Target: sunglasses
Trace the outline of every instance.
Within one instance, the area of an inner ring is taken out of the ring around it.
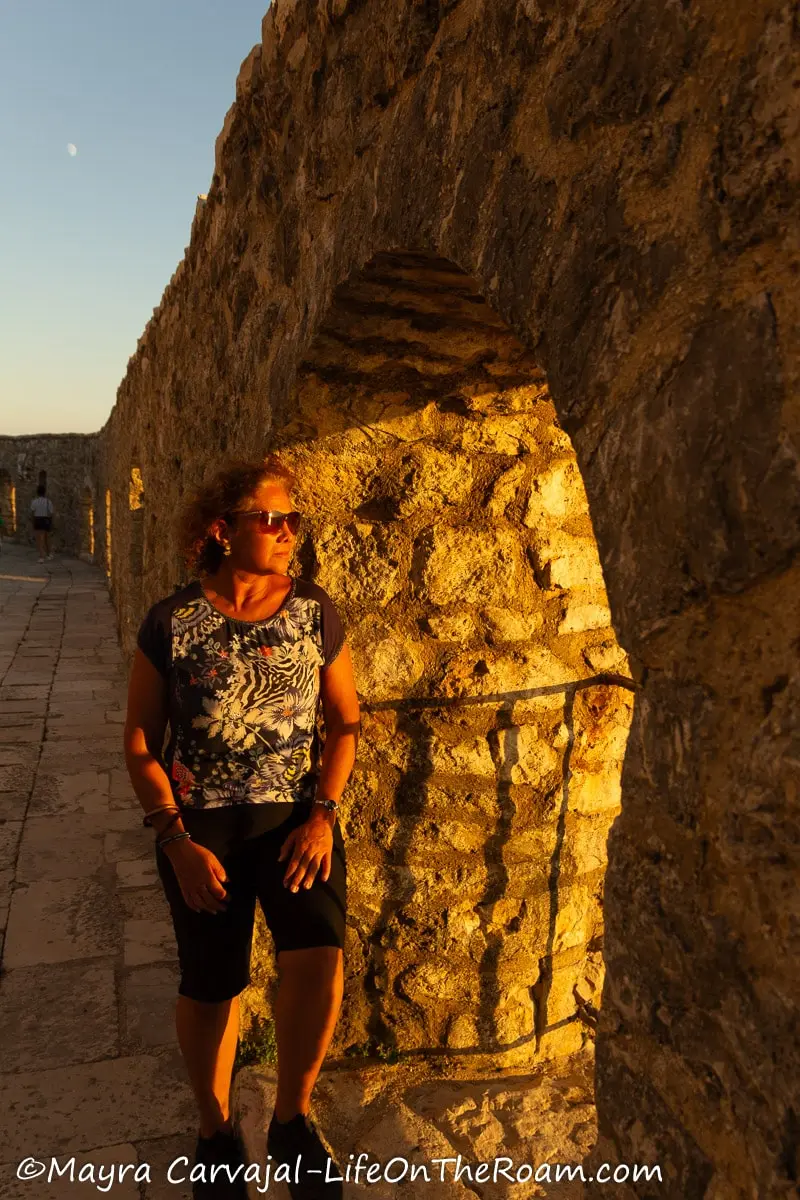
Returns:
[[[227,515],[234,518],[243,517],[258,517],[260,532],[274,534],[279,533],[286,521],[291,534],[296,534],[301,523],[302,514],[297,511],[286,513],[276,510],[250,510],[246,511],[234,510]]]

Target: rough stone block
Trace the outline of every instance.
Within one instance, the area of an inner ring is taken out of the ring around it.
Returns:
[[[19,842],[23,825],[22,821],[6,820],[0,826],[0,870],[4,870],[14,866],[17,857]]]
[[[4,1032],[0,1055],[0,1072],[35,1071],[96,1061],[114,1056],[118,1050],[117,1007],[114,965],[112,960],[85,963],[76,962],[19,967],[5,972],[0,993],[0,1019]]]
[[[176,963],[160,963],[133,967],[125,976],[123,987],[123,997],[125,1017],[125,1028],[123,1038],[123,1053],[135,1053],[159,1046],[176,1044],[175,1007],[180,973]]]
[[[177,953],[174,931],[171,920],[155,921],[132,918],[124,922],[124,962],[127,967],[134,967],[159,962],[175,960]]]
[[[7,968],[32,966],[47,963],[57,963],[80,959],[104,957],[116,953],[121,930],[111,908],[108,890],[93,880],[67,880],[41,881],[16,889],[13,893],[5,944],[4,961]]]
[[[64,816],[28,817],[21,841],[17,865],[17,877],[20,883],[28,884],[43,880],[56,880],[88,877],[96,873],[103,865],[104,834],[95,816],[80,814]]]
[[[115,865],[117,876],[117,888],[141,888],[160,883],[154,856],[148,859],[142,859],[134,861],[117,861]]]
[[[6,1115],[8,1131],[4,1153],[8,1161],[19,1161],[36,1147],[36,1157],[77,1154],[101,1142],[105,1147],[196,1130],[196,1106],[176,1055],[162,1052],[77,1065],[66,1071],[60,1068],[0,1076],[0,1104]]]
[[[509,594],[513,595],[520,589],[525,571],[519,538],[512,530],[494,528],[488,533],[479,533],[471,528],[452,528],[436,526],[420,540],[417,552],[420,565],[420,596],[426,602],[440,607],[455,603],[466,604],[500,605],[506,603]]]

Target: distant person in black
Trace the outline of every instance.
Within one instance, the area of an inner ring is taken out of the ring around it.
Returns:
[[[140,627],[130,683],[125,738],[126,761],[133,786],[157,835],[156,863],[172,913],[181,971],[176,1031],[201,1114],[196,1164],[242,1164],[242,1150],[230,1120],[229,1093],[239,1029],[238,995],[247,985],[256,899],[274,939],[280,979],[274,1014],[278,1059],[278,1086],[267,1146],[274,1163],[292,1163],[292,1197],[341,1197],[341,1184],[324,1183],[328,1156],[309,1113],[310,1097],[336,1023],[342,998],[347,862],[336,808],[355,761],[361,717],[349,650],[338,613],[324,589],[287,573],[301,518],[289,497],[294,478],[274,455],[262,462],[231,464],[197,495],[185,513],[183,538],[189,564],[198,579],[152,606]],[[195,1183],[194,1197],[246,1196],[244,1184],[224,1190]],[[320,763],[315,716],[321,699],[327,736]],[[302,1154],[301,1183],[294,1182],[294,1164]],[[166,725],[171,735],[162,755]],[[330,1175],[342,1174],[332,1162]]]
[[[43,563],[46,559],[50,560],[54,557],[50,551],[49,538],[52,527],[52,521],[54,510],[52,503],[46,496],[46,487],[43,483],[37,486],[37,495],[31,502],[30,509],[37,548],[39,552],[39,563]]]

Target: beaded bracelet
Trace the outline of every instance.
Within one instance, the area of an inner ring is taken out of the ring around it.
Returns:
[[[174,803],[166,803],[148,811],[143,820],[143,827],[150,827],[150,818],[158,813],[168,811],[174,811],[178,813],[181,811],[178,805]]]
[[[180,840],[189,839],[191,840],[191,834],[185,831],[183,831],[164,839],[157,838],[156,843],[160,848],[170,843]]]
[[[157,837],[162,838],[170,828],[176,821],[180,820],[183,814],[179,811],[176,811],[173,815],[167,822]]]

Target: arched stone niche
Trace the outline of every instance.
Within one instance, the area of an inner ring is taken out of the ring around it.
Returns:
[[[345,619],[362,706],[363,734],[345,804],[351,887],[346,997],[333,1051],[381,1041],[408,1050],[490,1052],[511,1065],[572,1052],[586,1043],[602,986],[602,891],[607,830],[619,810],[621,766],[634,702],[627,661],[614,636],[588,505],[570,440],[558,424],[541,368],[481,297],[476,284],[453,263],[425,252],[380,253],[338,291],[298,374],[295,396],[274,414],[275,448],[299,476],[294,500],[308,516],[308,529],[297,547],[298,569],[327,589]],[[262,995],[260,975],[250,996]]]
[[[121,591],[118,603],[126,628],[137,628],[142,616],[142,597],[147,511],[145,481],[137,452],[128,473],[126,502],[124,508],[122,527],[117,529],[118,542],[123,537],[125,544],[126,563],[125,576],[128,585]]]
[[[111,488],[106,488],[104,502],[104,567],[107,577],[111,580],[114,562],[113,557],[113,544],[112,521],[113,504]]]
[[[17,533],[16,488],[9,471],[0,468],[0,514],[3,518],[4,526],[2,533],[7,538],[15,537]]]
[[[80,551],[79,556],[86,561],[94,562],[95,548],[95,505],[93,489],[90,481],[86,480],[80,495],[81,510],[80,515]]]

